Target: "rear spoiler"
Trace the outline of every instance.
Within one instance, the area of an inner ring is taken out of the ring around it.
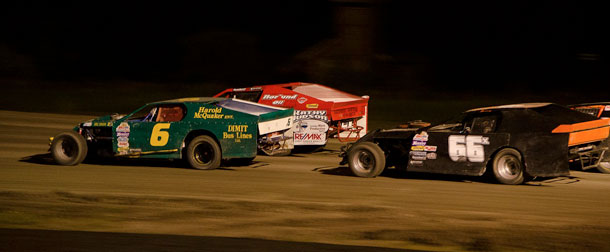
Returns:
[[[572,146],[594,142],[601,141],[607,138],[610,134],[610,119],[600,119],[596,120],[572,124],[563,124],[556,127],[551,133],[569,133],[569,139],[568,146]]]

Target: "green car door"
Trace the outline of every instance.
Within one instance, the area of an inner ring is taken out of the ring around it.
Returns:
[[[178,130],[183,127],[182,121],[186,112],[184,105],[180,104],[154,104],[143,107],[132,114],[113,128],[114,137],[113,142],[115,153],[122,156],[146,155],[150,157],[176,158],[180,157],[179,152],[184,136],[184,130]]]

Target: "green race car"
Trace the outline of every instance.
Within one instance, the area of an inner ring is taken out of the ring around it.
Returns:
[[[293,147],[292,137],[293,109],[278,108],[236,99],[197,97],[199,98],[186,98],[150,103],[125,116],[116,114],[97,118],[80,124],[71,131],[61,133],[51,139],[50,148],[52,156],[57,163],[63,165],[75,165],[81,163],[87,156],[110,157],[184,159],[195,169],[214,169],[220,166],[222,160],[235,159],[250,161],[254,159],[259,149],[267,153],[290,151]]]

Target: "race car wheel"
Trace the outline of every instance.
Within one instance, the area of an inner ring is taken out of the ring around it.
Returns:
[[[54,137],[50,148],[52,156],[56,163],[63,165],[76,165],[80,163],[84,160],[87,155],[88,148],[87,147],[87,143],[83,136],[73,131],[69,131],[61,133]]]
[[[375,177],[381,173],[385,167],[385,156],[383,151],[377,144],[370,142],[361,142],[351,147],[351,149],[348,154],[348,163],[351,170],[354,174],[360,177]]]
[[[493,160],[493,171],[494,175],[498,182],[505,184],[522,184],[525,180],[524,167],[522,159],[520,154],[517,150],[508,148],[507,149],[503,149],[496,154]]]
[[[194,138],[188,145],[187,150],[186,158],[191,167],[197,169],[209,170],[210,169],[215,169],[219,167],[221,163],[221,151],[219,146],[215,140],[209,136],[203,135]]]
[[[606,161],[602,161],[598,164],[597,168],[601,173],[610,174],[610,162]]]

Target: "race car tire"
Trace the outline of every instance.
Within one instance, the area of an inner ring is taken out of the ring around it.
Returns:
[[[87,143],[83,136],[74,131],[67,131],[59,134],[54,137],[50,147],[51,153],[53,158],[57,164],[71,166],[76,165],[80,163],[84,160],[87,155],[88,149]]]
[[[610,162],[606,161],[602,161],[597,165],[596,169],[602,173],[609,174],[610,174]]]
[[[186,159],[191,167],[195,169],[206,170],[216,169],[220,166],[222,157],[221,150],[217,142],[212,137],[205,135],[201,135],[203,136],[198,136],[191,140],[187,147]]]
[[[385,156],[383,151],[377,144],[370,142],[361,142],[351,147],[351,148],[348,154],[348,163],[350,168],[354,175],[361,177],[368,177],[366,178],[375,177],[383,172],[385,166]]]
[[[511,148],[507,148],[499,151],[494,157],[492,165],[493,169],[493,173],[496,179],[499,183],[512,185],[521,184],[525,181],[526,175],[524,170],[524,166],[521,155],[517,150]]]

